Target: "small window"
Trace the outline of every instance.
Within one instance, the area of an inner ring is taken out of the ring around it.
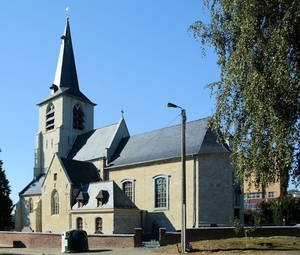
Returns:
[[[52,193],[52,214],[54,215],[58,215],[59,213],[59,195],[57,191],[55,189]]]
[[[131,179],[126,179],[122,181],[121,180],[122,188],[122,189],[127,196],[128,197],[134,202],[134,194],[135,180]]]
[[[80,217],[79,216],[76,220],[76,226],[78,230],[83,230],[83,219]]]
[[[57,181],[57,173],[54,173],[54,181]]]
[[[52,103],[48,108],[46,112],[46,131],[48,131],[54,129],[55,126],[54,125],[55,115],[54,117],[55,112],[54,110],[54,106]]]
[[[164,175],[160,175],[153,178],[154,182],[154,208],[157,209],[168,209],[169,205],[169,200],[168,202],[169,196],[169,180],[168,176]]]
[[[29,204],[29,213],[33,213],[33,201],[31,197],[28,202]]]
[[[274,192],[268,192],[268,197],[270,198],[274,198],[275,196]]]
[[[102,224],[102,219],[101,217],[97,217],[95,221],[95,233],[102,233],[103,223]]]
[[[79,104],[76,104],[73,108],[73,128],[79,130],[83,130],[84,128],[84,114]]]

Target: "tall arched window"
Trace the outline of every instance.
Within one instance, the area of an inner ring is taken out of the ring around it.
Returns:
[[[103,222],[101,217],[97,217],[95,220],[95,233],[102,233],[103,226]]]
[[[154,184],[154,208],[157,209],[168,209],[169,207],[169,179],[167,175],[159,175],[154,177],[153,176]]]
[[[52,214],[55,215],[59,214],[59,195],[57,191],[55,189],[52,193]]]
[[[84,114],[79,104],[76,104],[73,108],[73,128],[79,130],[83,130],[84,128]]]
[[[76,220],[76,228],[79,230],[83,230],[83,219],[80,217],[79,216]]]
[[[55,115],[54,105],[52,104],[47,108],[46,115],[46,131],[48,131],[54,129],[54,119],[55,121],[54,113]]]
[[[134,202],[135,198],[135,180],[131,179],[125,179],[121,181],[122,187],[122,189],[127,196]]]
[[[29,200],[29,213],[33,213],[33,201],[31,197]]]

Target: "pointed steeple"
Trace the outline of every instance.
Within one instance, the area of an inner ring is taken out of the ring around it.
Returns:
[[[71,37],[69,21],[69,17],[67,17],[64,33],[61,37],[61,44],[58,62],[54,81],[54,85],[55,85],[61,88],[69,88],[73,90],[78,90],[79,92],[79,87],[77,75],[74,55]]]
[[[38,105],[42,104],[43,102],[51,99],[62,94],[67,94],[71,96],[76,97],[80,99],[90,103],[96,105],[89,100],[80,90],[78,81],[76,68],[74,55],[72,43],[71,36],[69,21],[69,17],[67,16],[65,28],[64,33],[61,37],[61,43],[58,61],[56,71],[54,82],[50,88],[52,91],[50,95],[44,100],[40,103]]]

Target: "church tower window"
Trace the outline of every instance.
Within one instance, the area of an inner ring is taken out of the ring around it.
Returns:
[[[55,189],[52,194],[52,214],[55,215],[59,214],[59,195],[57,191]]]
[[[83,130],[84,128],[84,114],[79,104],[76,104],[73,108],[73,128],[79,130]]]
[[[48,131],[54,129],[54,119],[55,121],[54,113],[55,113],[54,109],[54,105],[52,103],[49,108],[48,106],[48,108],[46,114],[46,131]]]

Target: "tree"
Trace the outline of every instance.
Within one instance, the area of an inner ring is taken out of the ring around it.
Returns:
[[[220,141],[224,142],[228,136],[232,134],[232,157],[237,169],[236,176],[238,180],[242,178],[256,187],[267,187],[279,180],[281,181],[281,194],[285,196],[290,176],[295,183],[300,181],[300,151],[299,144],[300,122],[300,84],[299,80],[300,68],[300,36],[298,32],[300,25],[300,6],[298,0],[253,0],[249,1],[231,0],[204,0],[204,6],[210,10],[211,18],[210,24],[205,24],[199,20],[189,27],[189,32],[201,43],[203,52],[205,55],[205,46],[212,46],[216,51],[218,58],[217,63],[220,68],[220,79],[208,86],[216,97],[215,112],[211,120],[211,128],[217,132]]]
[[[12,226],[12,222],[11,213],[13,208],[13,204],[12,201],[9,196],[11,192],[10,185],[9,187],[9,182],[6,177],[5,171],[2,169],[3,163],[1,159],[0,162],[0,203],[1,207],[0,212],[0,230],[4,230],[6,226],[7,227],[11,227]]]

